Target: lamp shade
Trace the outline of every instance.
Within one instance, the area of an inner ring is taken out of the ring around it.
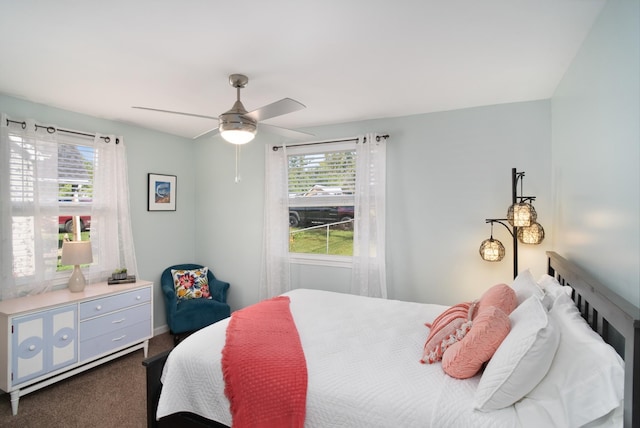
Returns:
[[[93,260],[92,256],[91,241],[68,241],[64,242],[63,241],[61,263],[63,265],[77,265],[91,263]]]
[[[488,261],[500,261],[504,258],[505,254],[505,249],[503,245],[500,241],[495,239],[491,237],[491,238],[484,240],[481,244],[479,251],[481,256],[483,260]]]
[[[251,132],[252,131],[240,130],[226,130],[221,132],[221,136],[228,142],[232,144],[239,145],[245,144],[253,140],[255,136],[255,131]]]
[[[520,203],[516,203],[510,206],[507,215],[507,219],[512,226],[517,227],[523,227],[530,226],[537,218],[537,214],[534,207],[530,203],[522,202]]]
[[[537,222],[533,222],[530,226],[524,227],[519,228],[517,234],[518,240],[525,244],[539,244],[544,240],[545,234],[543,227]]]

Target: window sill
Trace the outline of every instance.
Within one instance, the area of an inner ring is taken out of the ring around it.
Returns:
[[[352,256],[337,256],[313,254],[291,253],[290,256],[290,263],[294,264],[309,265],[324,266],[346,268],[352,268]]]

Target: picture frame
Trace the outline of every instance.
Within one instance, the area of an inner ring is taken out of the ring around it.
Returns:
[[[177,185],[177,176],[164,174],[148,173],[148,211],[176,211]]]

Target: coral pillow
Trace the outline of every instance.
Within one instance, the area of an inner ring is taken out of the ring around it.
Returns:
[[[479,301],[476,311],[477,312],[483,307],[490,306],[494,306],[502,310],[505,314],[510,315],[513,310],[518,306],[518,302],[515,290],[506,284],[497,284],[484,292]]]
[[[204,298],[211,299],[212,297],[209,289],[208,278],[208,267],[203,267],[203,268],[191,270],[171,270],[174,283],[175,291],[178,301],[183,300],[199,298]]]
[[[447,347],[464,337],[469,330],[471,323],[471,318],[475,304],[471,302],[465,302],[450,307],[441,314],[431,323],[426,324],[430,329],[424,348],[421,362],[431,364],[441,360],[443,354]]]
[[[479,372],[483,364],[491,358],[510,330],[510,323],[509,316],[500,309],[494,306],[484,306],[478,310],[474,318],[472,327],[463,339],[451,345],[444,353],[442,359],[443,371],[454,378],[464,379],[472,377]]]

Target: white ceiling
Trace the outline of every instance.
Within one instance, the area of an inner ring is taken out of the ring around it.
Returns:
[[[0,93],[106,119],[126,122],[190,138],[216,125],[215,121],[130,109],[137,105],[216,116],[229,109],[235,100],[235,90],[228,84],[228,74],[243,73],[251,79],[241,97],[249,111],[288,96],[305,104],[307,109],[264,121],[271,125],[294,128],[449,110],[469,107],[550,98],[606,1],[600,0],[247,0],[239,2],[208,0],[66,0],[48,1],[26,0],[0,0]]]

